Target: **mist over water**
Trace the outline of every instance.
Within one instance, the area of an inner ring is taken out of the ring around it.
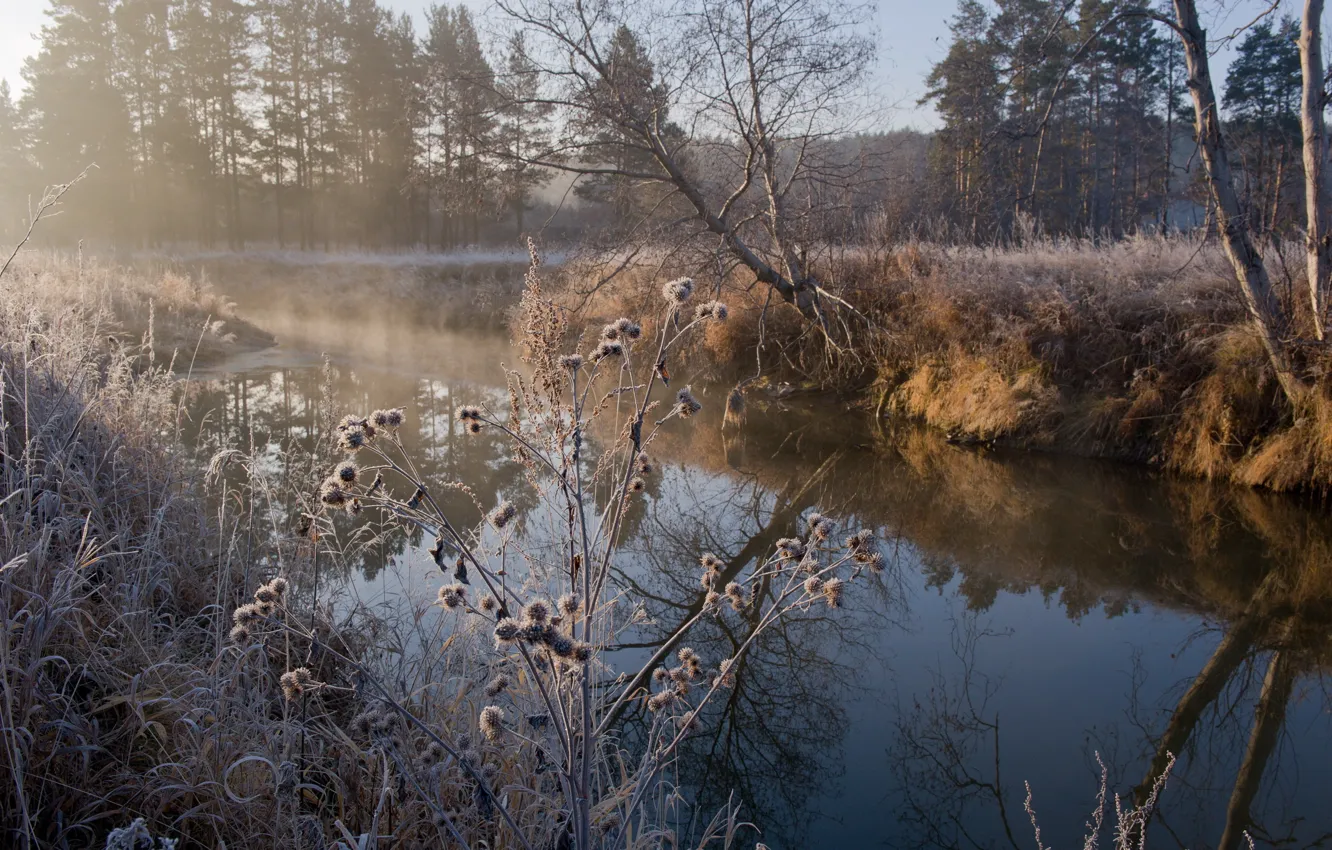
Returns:
[[[824,401],[755,399],[742,430],[720,429],[726,389],[694,386],[706,408],[699,422],[667,429],[652,449],[661,469],[631,517],[615,578],[628,599],[642,600],[648,616],[611,656],[626,666],[670,638],[700,602],[698,556],[713,550],[736,575],[813,510],[879,531],[890,566],[880,579],[848,596],[844,611],[813,610],[762,636],[729,701],[714,707],[672,779],[704,819],[734,790],[769,847],[1026,847],[1033,841],[1023,804],[1028,780],[1046,846],[1078,846],[1094,807],[1102,758],[1112,791],[1129,796],[1144,777],[1164,729],[1185,730],[1151,840],[1192,848],[1217,847],[1232,799],[1251,795],[1255,836],[1305,847],[1332,831],[1329,705],[1325,685],[1329,531],[1320,513],[1289,499],[1059,456],[983,454],[913,430],[884,434]],[[313,306],[296,315],[242,304],[242,310],[279,338],[280,346],[201,375],[187,392],[188,444],[204,462],[218,448],[255,445],[275,479],[314,489],[295,459],[315,448],[323,353],[331,358],[338,405],[346,412],[405,405],[405,440],[431,483],[466,481],[484,510],[507,498],[519,507],[519,533],[529,546],[544,539],[521,469],[499,439],[462,434],[453,413],[462,404],[506,405],[503,364],[522,366],[503,332],[458,329],[428,310],[370,316]],[[363,551],[353,573],[340,577],[342,597],[395,604],[432,598],[441,578],[419,537],[398,533]],[[1277,711],[1277,745],[1239,780],[1265,682],[1275,675],[1290,692]],[[730,657],[748,624],[705,618],[684,640],[708,660]],[[444,509],[465,526],[481,516],[470,496],[446,490]],[[638,718],[630,716],[625,742],[632,748]],[[1189,702],[1201,687],[1213,697]]]

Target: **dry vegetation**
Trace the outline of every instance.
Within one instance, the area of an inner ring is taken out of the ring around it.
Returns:
[[[131,267],[75,255],[47,252],[22,254],[5,276],[5,290],[21,289],[23,307],[49,316],[56,324],[74,321],[82,323],[81,331],[100,338],[110,337],[116,346],[147,346],[143,353],[157,365],[173,365],[183,373],[193,364],[212,363],[231,354],[273,345],[274,337],[237,315],[236,305],[202,278],[156,264]]]
[[[1289,413],[1259,341],[1251,331],[1220,247],[1183,238],[1142,237],[1105,245],[1075,240],[1035,240],[1026,246],[992,249],[912,243],[891,248],[848,251],[826,263],[824,278],[836,282],[833,290],[865,312],[845,319],[854,346],[835,351],[784,304],[763,308],[762,294],[739,272],[731,272],[723,287],[733,308],[733,322],[710,331],[705,344],[715,363],[741,364],[735,379],[751,372],[763,321],[764,361],[769,377],[803,387],[858,395],[881,416],[906,416],[941,430],[960,442],[988,442],[1145,462],[1190,475],[1282,490],[1332,487],[1332,402],[1321,388],[1297,416]],[[643,297],[645,270],[630,270],[616,296],[605,286],[587,301],[593,312],[611,314]],[[1270,246],[1279,267],[1291,270],[1279,289],[1301,322],[1302,256],[1299,245]],[[1304,353],[1305,367],[1317,377],[1326,371],[1325,355],[1312,348]],[[591,272],[571,266],[565,285],[576,293]]]

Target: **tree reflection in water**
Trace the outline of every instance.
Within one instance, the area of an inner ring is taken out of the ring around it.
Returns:
[[[1052,616],[1081,624],[1097,618],[1135,618],[1145,629],[1118,657],[1136,670],[1118,703],[1102,707],[1086,737],[1110,764],[1113,789],[1129,794],[1152,781],[1167,751],[1181,755],[1154,828],[1153,842],[1234,850],[1247,828],[1259,841],[1310,847],[1328,838],[1329,814],[1308,808],[1310,764],[1293,758],[1301,748],[1325,762],[1330,737],[1325,724],[1292,726],[1292,711],[1326,707],[1320,686],[1332,613],[1332,535],[1323,506],[1065,458],[995,455],[962,449],[913,431],[876,436],[822,407],[753,403],[744,431],[722,435],[718,394],[690,433],[668,431],[653,449],[664,472],[635,511],[616,579],[626,599],[641,600],[644,616],[616,651],[637,659],[690,646],[712,664],[732,656],[753,624],[732,613],[679,632],[701,605],[698,558],[706,550],[720,555],[729,581],[815,510],[879,529],[892,566],[872,592],[863,589],[836,618],[813,609],[764,636],[742,669],[738,685],[682,760],[673,781],[704,818],[735,792],[771,847],[818,847],[831,819],[858,843],[970,848],[1034,846],[1022,807],[1022,780],[1031,779],[1040,813],[1079,825],[1095,798],[1095,772],[1089,770],[1083,811],[1041,811],[1042,775],[1019,776],[1005,766],[1020,755],[1024,765],[1082,761],[1087,755],[1012,732],[1014,717],[998,718],[1003,672],[979,648],[1029,624],[1002,619],[1003,601],[1026,596],[1043,597]],[[276,495],[257,535],[291,536],[300,516],[297,494],[312,492],[326,417],[318,365],[269,369],[197,383],[184,400],[189,442],[204,462],[219,447],[252,446]],[[411,430],[404,438],[462,523],[476,518],[480,505],[530,498],[521,470],[496,441],[480,435],[462,441],[453,412],[458,405],[503,399],[495,384],[469,382],[443,366],[421,370],[341,365],[334,379],[339,409],[406,405]],[[345,563],[348,581],[394,566],[430,596],[437,577],[420,540],[397,532],[364,547]],[[1196,649],[1156,641],[1147,613],[1155,610],[1193,624]],[[1036,679],[1039,700],[1080,702],[1052,670]],[[956,622],[918,619],[927,595],[955,600]],[[1191,659],[1209,653],[1174,690],[1161,686],[1174,654]],[[907,633],[924,637],[934,656],[907,659],[889,656]],[[938,668],[923,686],[908,689],[888,664]],[[885,728],[890,752],[854,750],[867,725]],[[844,786],[847,766],[874,777],[875,789]],[[638,744],[636,707],[625,716],[624,745]],[[870,813],[838,799],[880,801]],[[460,479],[475,486],[472,495],[444,486]],[[851,707],[859,700],[873,708],[861,719]]]

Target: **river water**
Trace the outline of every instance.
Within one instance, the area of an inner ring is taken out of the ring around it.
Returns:
[[[845,610],[799,618],[759,642],[749,673],[681,759],[678,781],[700,812],[714,811],[733,792],[772,850],[875,847],[1036,848],[1025,804],[1028,781],[1044,847],[1080,847],[1104,765],[1111,793],[1131,798],[1161,748],[1178,756],[1152,825],[1151,847],[1241,846],[1246,828],[1258,845],[1315,846],[1332,839],[1332,720],[1326,684],[1332,604],[1332,530],[1324,506],[1067,457],[979,452],[908,428],[887,433],[828,399],[754,398],[741,430],[721,428],[725,389],[704,390],[702,418],[667,432],[654,449],[662,467],[631,523],[617,579],[653,616],[615,656],[626,663],[670,636],[698,602],[697,558],[715,550],[738,572],[813,509],[880,532],[890,566],[881,579],[848,595]],[[309,472],[294,460],[315,447],[325,380],[321,354],[329,354],[337,403],[347,411],[406,406],[406,438],[430,481],[466,480],[482,503],[525,502],[522,471],[490,435],[464,438],[452,415],[457,406],[483,401],[503,406],[503,364],[518,360],[501,332],[460,330],[427,310],[373,321],[334,309],[270,314],[242,302],[242,312],[279,337],[279,348],[234,360],[196,377],[186,398],[189,444],[203,461],[220,448],[252,449],[275,480],[307,487]],[[440,576],[416,540],[368,549],[345,581],[359,597],[432,596]],[[727,657],[744,635],[714,624],[688,637],[705,659]],[[458,500],[449,510],[476,511],[468,500]],[[279,497],[274,511],[296,511]]]

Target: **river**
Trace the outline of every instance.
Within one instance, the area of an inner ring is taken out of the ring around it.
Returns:
[[[848,595],[845,610],[800,617],[760,641],[748,677],[693,741],[675,778],[700,813],[715,810],[734,792],[772,850],[876,847],[1035,848],[1025,804],[1029,781],[1045,847],[1079,847],[1095,802],[1102,760],[1112,794],[1133,795],[1167,732],[1178,757],[1152,826],[1152,847],[1233,847],[1246,826],[1257,842],[1304,848],[1332,838],[1332,726],[1326,682],[1332,602],[1332,527],[1323,506],[1121,466],[1064,457],[984,452],[908,428],[885,431],[828,399],[754,397],[742,428],[722,431],[725,388],[702,388],[703,417],[667,431],[655,449],[662,468],[633,518],[617,573],[621,590],[644,601],[651,618],[613,656],[625,665],[668,637],[698,601],[697,558],[714,550],[738,570],[813,510],[880,531],[890,566],[879,580]],[[296,491],[311,483],[307,458],[319,433],[327,351],[337,403],[346,411],[405,406],[407,441],[431,481],[466,480],[484,505],[505,497],[523,505],[521,469],[491,436],[463,437],[452,411],[481,400],[504,405],[504,365],[519,361],[501,331],[459,329],[427,310],[372,321],[335,305],[274,314],[242,300],[242,313],[279,337],[280,345],[195,375],[186,396],[187,444],[204,462],[222,447],[253,451],[276,488],[275,523],[294,522]],[[366,548],[339,582],[358,599],[432,598],[440,578],[420,541],[398,537]],[[724,657],[744,635],[708,625],[689,638],[704,657]],[[460,497],[449,509],[476,512]]]

